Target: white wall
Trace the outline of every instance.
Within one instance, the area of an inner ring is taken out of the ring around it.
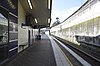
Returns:
[[[25,29],[21,28],[21,24],[24,23],[25,23],[25,12],[19,0],[18,3],[18,46],[22,44],[28,44],[28,29]],[[19,52],[23,49],[18,48],[18,52]]]

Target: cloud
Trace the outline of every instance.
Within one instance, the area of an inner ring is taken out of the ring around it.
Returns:
[[[63,21],[73,13],[80,7],[73,7],[73,8],[62,10],[52,10],[51,19],[52,19],[51,24],[51,25],[56,21],[56,17],[59,17],[59,21],[62,22]]]

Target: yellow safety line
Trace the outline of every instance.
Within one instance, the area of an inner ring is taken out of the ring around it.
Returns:
[[[61,51],[64,56],[68,62],[69,62],[70,66],[74,66],[73,65],[71,62],[62,50],[60,47],[60,49]]]
[[[60,47],[59,47],[61,51],[61,52],[69,63],[71,65],[69,66],[73,66],[73,65],[66,55],[65,54]],[[53,36],[53,38],[54,38],[54,37]]]

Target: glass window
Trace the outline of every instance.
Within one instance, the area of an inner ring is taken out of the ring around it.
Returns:
[[[5,44],[9,43],[8,42],[8,20],[1,12],[0,15],[0,45]]]
[[[9,28],[10,26],[9,31],[9,41],[18,39],[18,23],[17,25],[18,21],[17,23],[17,17],[13,16],[14,15],[9,14]]]

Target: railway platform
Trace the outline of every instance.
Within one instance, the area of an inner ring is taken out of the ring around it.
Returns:
[[[5,66],[67,66],[65,65],[70,66],[71,66],[71,65],[67,59],[66,61],[66,59],[60,48],[58,46],[54,41],[53,39],[48,39],[51,37],[48,37],[48,36],[44,34],[44,35],[41,36],[41,40],[35,40],[33,45],[19,54],[12,60],[4,65]]]
[[[82,5],[82,1],[78,3],[80,4],[77,9],[67,16],[61,17],[59,15],[60,19],[63,18],[65,19],[60,21],[58,20],[59,18],[58,17],[56,18],[57,20],[53,23],[53,19],[52,14],[53,7],[52,6],[54,1],[52,0],[24,0],[26,1],[20,0],[0,0],[0,66],[100,66],[100,7],[100,0],[86,0]],[[67,12],[62,15],[67,15]],[[72,4],[73,0],[71,3],[69,1],[68,3]],[[66,10],[66,9],[60,9],[62,10]],[[68,12],[69,10],[67,9]]]

